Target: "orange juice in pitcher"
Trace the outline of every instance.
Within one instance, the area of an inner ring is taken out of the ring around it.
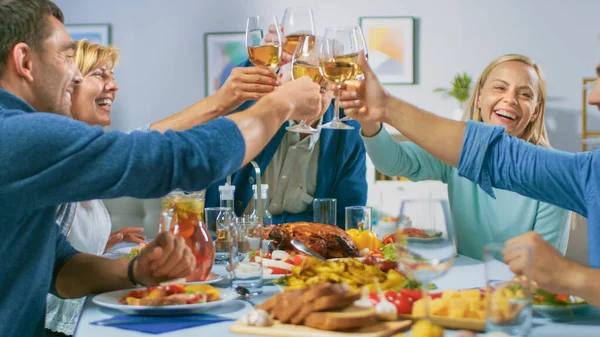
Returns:
[[[161,199],[162,203],[162,211],[160,223],[159,232],[168,231],[184,239],[188,247],[190,247],[196,259],[196,268],[192,274],[187,278],[187,281],[203,281],[207,279],[210,274],[214,261],[214,244],[209,231],[204,222],[204,191],[190,193],[178,192],[173,192]]]

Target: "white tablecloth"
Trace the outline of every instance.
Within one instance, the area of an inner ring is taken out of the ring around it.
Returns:
[[[484,286],[484,267],[482,263],[467,257],[459,256],[456,261],[454,267],[445,275],[434,281],[440,290],[449,289],[464,289]],[[120,312],[100,308],[91,302],[91,297],[88,296],[74,337],[102,337],[106,336],[115,337],[147,337],[152,335],[109,327],[101,327],[90,324],[90,322],[108,318]],[[534,319],[534,327],[530,337],[563,337],[567,336],[580,337],[600,337],[600,310],[596,319],[586,318],[578,322],[562,323],[557,323],[544,319]],[[166,333],[159,335],[166,337],[187,337],[210,336],[226,337],[243,336],[229,332],[230,321],[201,327],[192,328]],[[252,307],[245,302],[236,300],[210,313],[232,318],[239,318]],[[501,263],[493,270],[498,279],[510,279],[512,275],[506,266]],[[253,299],[256,303],[260,303],[279,290],[274,286],[266,286],[264,294]],[[226,273],[223,265],[217,265],[212,270],[217,273]],[[447,329],[446,336],[450,337],[454,335],[453,331]]]

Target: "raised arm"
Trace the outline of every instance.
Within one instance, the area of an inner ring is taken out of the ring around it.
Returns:
[[[202,124],[215,118],[220,117],[234,110],[247,100],[257,100],[272,92],[278,85],[275,73],[270,69],[258,67],[235,67],[220,88],[214,95],[209,96],[202,100],[179,112],[166,118],[151,124],[150,129],[163,132],[169,129],[174,130],[185,130],[194,126]]]
[[[587,183],[596,179],[592,166],[593,156],[585,153],[573,154],[537,147],[505,134],[502,128],[472,122],[468,124],[449,120],[422,110],[408,103],[390,96],[381,85],[362,56],[359,63],[365,75],[365,80],[347,85],[346,91],[342,92],[341,105],[348,115],[362,122],[385,122],[398,129],[401,133],[437,158],[459,169],[459,174],[477,183],[493,197],[492,186],[508,190],[575,211],[585,216],[587,213],[585,204]]]
[[[311,118],[321,112],[319,86],[307,79],[290,82],[260,101],[250,109],[230,117],[218,119],[183,132],[134,132],[127,134],[116,132],[105,133],[100,127],[90,127],[82,123],[53,114],[0,111],[0,155],[12,164],[4,167],[0,180],[0,184],[3,188],[0,194],[0,202],[15,210],[55,205],[66,202],[127,196],[142,198],[159,197],[176,188],[192,191],[203,189],[213,181],[233,172],[256,156],[286,119],[295,114]]]
[[[377,169],[381,172],[389,176],[400,176],[408,178],[412,181],[437,180],[446,183],[451,167],[437,159],[414,143],[408,142],[398,142],[387,132],[385,128],[381,127],[379,131],[371,137],[362,136],[368,155]]]

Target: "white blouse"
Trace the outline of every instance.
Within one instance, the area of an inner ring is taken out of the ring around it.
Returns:
[[[72,226],[67,234],[67,238],[71,245],[79,251],[96,255],[102,255],[104,251],[110,235],[112,225],[109,213],[101,200],[92,200],[78,203]],[[46,328],[58,332],[68,335],[73,335],[81,309],[86,298],[68,300],[64,300],[49,294],[47,298]]]

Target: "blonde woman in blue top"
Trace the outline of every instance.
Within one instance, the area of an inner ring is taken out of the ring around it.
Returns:
[[[389,135],[379,122],[363,122],[361,133],[369,156],[378,170],[387,175],[405,177],[413,181],[438,180],[448,184],[448,194],[451,211],[456,228],[459,254],[481,259],[484,244],[495,242],[504,242],[513,237],[534,230],[563,254],[566,250],[569,233],[569,212],[561,208],[504,190],[494,190],[495,199],[471,181],[458,175],[457,169],[439,160],[412,142],[398,142]],[[549,142],[544,122],[544,117],[546,90],[542,72],[537,64],[527,57],[515,54],[508,54],[495,59],[485,69],[476,83],[466,111],[465,120],[483,121],[488,124],[505,126],[507,133],[534,144],[549,147]]]

